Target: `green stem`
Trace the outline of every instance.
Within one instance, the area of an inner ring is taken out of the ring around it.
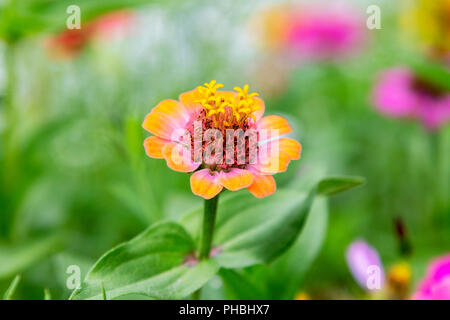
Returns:
[[[217,207],[219,196],[218,194],[217,196],[204,202],[204,214],[203,219],[202,232],[200,242],[200,248],[198,256],[198,260],[203,260],[209,257],[210,252],[213,238],[214,228],[217,211]]]
[[[217,208],[219,196],[218,194],[217,196],[204,202],[204,214],[203,218],[202,231],[200,241],[200,247],[198,255],[198,260],[203,260],[209,258],[210,253],[213,239],[214,229],[217,212]],[[199,300],[201,295],[201,288],[191,295],[191,300]]]
[[[17,89],[16,63],[17,47],[16,43],[10,43],[5,46],[5,51],[4,56],[5,60],[6,80],[4,96],[4,101],[3,105],[6,122],[6,128],[11,132],[15,126],[16,114],[14,97]]]
[[[444,208],[440,207],[446,202],[447,188],[447,181],[446,177],[448,176],[446,170],[442,156],[444,155],[441,141],[442,137],[440,131],[429,133],[431,166],[430,167],[431,170],[430,175],[430,190],[433,196],[432,203],[433,207],[432,208],[433,212],[440,212]]]
[[[3,113],[5,120],[5,128],[1,137],[4,150],[2,162],[2,173],[0,179],[0,187],[9,190],[13,190],[16,172],[16,151],[17,147],[13,140],[14,138],[14,130],[16,127],[16,113],[14,96],[16,92],[16,85],[17,81],[16,76],[16,54],[17,48],[16,43],[7,43],[5,47],[4,58],[6,74],[5,84],[4,99],[1,104],[1,110]],[[5,212],[0,212],[0,235],[8,235],[12,210],[7,203],[0,211],[4,210]],[[10,214],[5,214],[6,211]]]

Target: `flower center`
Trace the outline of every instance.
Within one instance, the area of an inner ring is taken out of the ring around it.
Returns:
[[[258,96],[258,93],[249,93],[249,86],[245,85],[243,88],[237,87],[233,88],[237,92],[237,96],[226,92],[217,92],[217,89],[222,88],[224,84],[218,83],[214,80],[209,83],[205,83],[204,85],[197,88],[201,96],[201,98],[195,101],[201,104],[205,112],[205,121],[212,120],[213,127],[219,129],[242,127],[251,119],[256,123],[256,119],[253,113],[261,108],[257,105],[255,97]]]
[[[191,155],[195,162],[201,160],[204,167],[208,167],[212,170],[228,170],[232,168],[245,168],[249,163],[254,163],[256,155],[259,149],[257,144],[259,138],[256,125],[256,118],[253,113],[261,108],[256,99],[257,93],[249,93],[249,86],[245,84],[244,88],[234,87],[235,92],[216,91],[224,86],[214,80],[197,88],[201,98],[195,101],[199,103],[204,107],[198,114],[191,127],[187,130],[191,139]]]

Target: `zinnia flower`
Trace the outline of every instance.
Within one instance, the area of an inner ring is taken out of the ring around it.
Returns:
[[[347,250],[346,255],[347,264],[354,278],[363,290],[379,290],[383,287],[385,280],[384,269],[377,251],[367,243],[361,240],[359,240],[351,243]]]
[[[411,118],[420,120],[427,129],[432,131],[437,129],[446,123],[450,120],[450,93],[445,91],[422,79],[417,76],[409,69],[400,67],[390,69],[382,73],[374,89],[373,96],[374,104],[377,110],[384,114],[392,117]]]
[[[350,54],[360,47],[363,41],[365,28],[364,21],[359,14],[350,8],[344,8],[327,4],[318,6],[289,7],[275,8],[262,15],[263,21],[260,28],[263,32],[263,37],[268,47],[273,49],[285,51],[288,55],[307,60],[319,60],[339,58]]]
[[[441,257],[435,259],[430,263],[425,276],[422,280],[417,291],[413,296],[412,299],[419,300],[450,300],[450,253]]]
[[[233,191],[246,188],[256,197],[265,197],[275,192],[276,184],[272,174],[285,171],[291,160],[300,158],[301,145],[297,141],[282,136],[293,132],[286,118],[277,115],[263,116],[265,107],[262,99],[258,98],[256,93],[249,93],[247,84],[243,88],[235,87],[234,91],[218,91],[223,86],[214,80],[193,90],[180,95],[178,100],[165,100],[158,104],[144,119],[143,128],[153,134],[145,140],[144,145],[147,155],[153,158],[165,159],[169,168],[181,172],[193,172],[190,178],[191,189],[193,193],[206,199],[211,199],[221,192],[224,187]]]
[[[126,28],[132,20],[132,13],[126,10],[121,10],[105,14],[92,21],[83,24],[80,29],[68,29],[47,39],[46,46],[50,53],[52,55],[59,58],[72,58],[80,54],[87,44],[95,39],[108,40],[116,36],[123,36]]]

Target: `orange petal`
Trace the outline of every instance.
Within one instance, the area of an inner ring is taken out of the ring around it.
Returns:
[[[151,112],[157,112],[164,113],[169,115],[175,119],[181,121],[179,122],[188,121],[190,117],[190,115],[186,108],[181,104],[177,101],[172,99],[167,99],[165,100],[164,100],[155,107],[153,108]]]
[[[178,101],[172,100],[164,100],[159,104],[146,116],[142,125],[143,128],[155,135],[169,140],[173,140],[172,134],[177,130],[183,130],[186,126],[189,120],[190,116],[189,112]]]
[[[212,172],[208,169],[203,169],[196,172],[191,176],[190,181],[192,191],[194,194],[204,198],[205,199],[210,199],[214,197],[222,191],[223,187],[217,182],[218,174],[217,172]]]
[[[288,154],[291,160],[296,160],[300,159],[301,148],[301,144],[295,140],[294,139],[286,138],[282,138],[280,139],[279,140],[279,149],[284,152]]]
[[[285,151],[280,150],[279,145],[277,147],[278,139],[268,144],[267,150],[260,148],[259,152],[258,163],[253,166],[261,172],[267,174],[272,174],[286,171],[288,166],[291,159],[289,155]]]
[[[192,172],[200,166],[200,163],[195,163],[191,158],[190,152],[186,151],[182,144],[171,142],[165,145],[162,150],[162,154],[167,163],[168,167],[175,171],[182,172]]]
[[[149,157],[161,159],[164,158],[162,152],[162,150],[166,144],[171,142],[168,140],[163,139],[156,136],[151,136],[147,138],[146,138],[144,142],[144,146],[146,153]]]
[[[292,132],[292,128],[290,126],[288,122],[284,117],[276,115],[270,115],[264,117],[260,119],[257,125],[259,131],[263,130],[267,130],[267,134],[271,137],[284,135]],[[272,130],[277,130],[277,134],[273,135]]]
[[[222,171],[218,178],[218,182],[223,186],[229,190],[234,191],[247,187],[252,184],[253,180],[253,175],[250,171],[236,168],[234,168],[227,172]]]
[[[195,102],[201,98],[201,96],[197,89],[196,89],[183,93],[179,95],[179,99],[181,103],[188,111],[194,112],[202,109],[201,103]]]
[[[272,194],[276,191],[276,183],[274,178],[270,175],[254,174],[254,179],[252,184],[247,188],[254,196],[258,198],[262,198],[268,196]]]
[[[262,118],[265,111],[265,105],[264,101],[260,98],[259,97],[255,97],[256,105],[258,105],[259,109],[253,113],[256,119],[256,121],[258,121]]]

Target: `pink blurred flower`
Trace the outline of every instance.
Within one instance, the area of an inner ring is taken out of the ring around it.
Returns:
[[[115,37],[121,37],[125,35],[128,27],[133,19],[133,13],[126,10],[121,10],[105,14],[92,21],[82,24],[80,29],[68,29],[48,38],[45,43],[46,46],[49,52],[53,57],[65,59],[73,58],[81,53],[81,52],[89,42],[95,40],[108,41]]]
[[[377,251],[362,239],[351,243],[346,252],[346,260],[349,268],[354,278],[363,290],[378,290],[383,287],[385,280],[384,269]]]
[[[313,4],[275,6],[265,10],[257,15],[256,26],[261,37],[262,43],[266,49],[296,62],[315,60],[334,60],[347,57],[362,48],[368,34],[363,14],[343,2],[337,1],[330,2],[320,1]]]
[[[377,110],[385,115],[393,117],[419,119],[428,130],[433,131],[437,129],[450,120],[450,94],[419,78],[408,68],[398,67],[385,71],[381,74],[373,91],[373,102]]]
[[[323,6],[315,6],[302,8],[295,12],[291,13],[288,23],[286,39],[288,47],[292,54],[309,59],[317,60],[341,58],[358,50],[363,42],[365,26],[364,21],[359,14],[350,8]]]
[[[450,300],[450,254],[434,259],[429,265],[426,275],[422,280],[417,291],[413,296],[412,299],[417,300]]]

